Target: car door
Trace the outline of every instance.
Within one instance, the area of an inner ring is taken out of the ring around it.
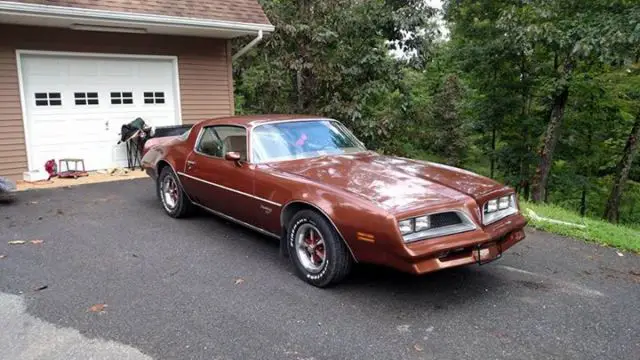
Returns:
[[[253,196],[254,188],[254,169],[246,161],[246,131],[244,127],[224,125],[202,127],[193,151],[187,158],[185,169],[185,173],[192,181],[190,192],[194,201],[206,208],[249,224],[254,224],[255,210],[259,205]],[[225,160],[225,154],[229,152],[237,152],[242,156],[240,161]]]

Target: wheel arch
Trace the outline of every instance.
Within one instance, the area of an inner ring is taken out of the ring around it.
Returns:
[[[316,212],[327,219],[349,251],[353,260],[357,263],[358,261],[351,247],[342,234],[340,230],[328,214],[319,206],[303,200],[292,200],[283,206],[280,215],[280,223],[283,230],[283,238],[286,237],[286,226],[296,213],[303,210],[311,210]]]
[[[168,167],[171,169],[177,180],[180,186],[180,187],[186,196],[189,201],[192,201],[191,197],[187,192],[183,185],[181,180],[180,175],[176,170],[175,168],[168,160],[164,159],[159,159],[155,166],[157,177],[155,178],[159,179],[161,171],[165,168]]]
[[[162,159],[157,162],[155,168],[157,178],[158,177],[163,169],[168,166],[172,169],[175,174],[175,169],[173,169],[173,166],[167,161],[163,159]]]

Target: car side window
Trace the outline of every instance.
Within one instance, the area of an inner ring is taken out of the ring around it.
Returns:
[[[221,158],[228,152],[236,152],[240,154],[241,159],[246,161],[247,157],[246,136],[246,129],[241,127],[233,126],[215,126],[205,127],[203,130],[198,143],[196,147],[196,151],[205,155]]]

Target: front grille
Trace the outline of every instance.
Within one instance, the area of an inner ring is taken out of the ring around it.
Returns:
[[[431,228],[437,228],[461,224],[462,220],[458,214],[454,212],[446,212],[437,214],[430,215]]]

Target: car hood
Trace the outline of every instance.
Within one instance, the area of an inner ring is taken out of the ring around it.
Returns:
[[[485,193],[504,187],[493,180],[464,170],[444,165],[376,154],[371,152],[357,154],[329,156],[270,164],[272,168],[293,174],[349,192],[371,201],[384,209],[393,213],[397,213],[446,202],[458,202],[470,196],[476,199]]]

